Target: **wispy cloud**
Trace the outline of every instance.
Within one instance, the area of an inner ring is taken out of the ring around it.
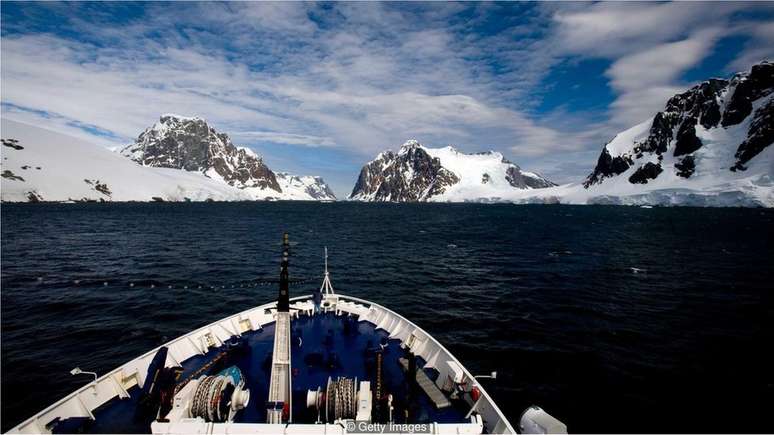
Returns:
[[[705,57],[722,33],[721,28],[711,28],[702,30],[686,38],[673,42],[662,43],[641,51],[620,57],[605,74],[611,79],[611,85],[620,96],[611,104],[612,114],[610,123],[623,127],[633,125],[653,115],[655,110],[663,108],[665,101],[673,95],[684,90],[685,84],[681,85],[678,77]]]
[[[259,140],[274,143],[283,144],[298,145],[310,147],[332,147],[336,145],[332,138],[288,133],[265,131],[237,131],[231,133],[231,136],[237,140],[241,138]]]

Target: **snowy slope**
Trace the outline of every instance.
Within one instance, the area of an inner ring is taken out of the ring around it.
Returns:
[[[648,137],[653,120],[653,117],[616,135],[609,143],[605,145],[605,148],[610,155],[615,156],[621,155],[632,150],[633,144],[641,141]]]
[[[726,174],[721,178],[716,178],[709,174],[686,180],[680,180],[670,177],[659,178],[644,186],[630,184],[624,178],[635,170],[631,169],[619,180],[586,188],[580,183],[574,183],[538,190],[516,192],[501,199],[505,202],[525,203],[599,204],[622,205],[694,206],[699,207],[774,207],[774,167],[774,150],[770,147],[763,151],[746,172]]]
[[[293,175],[282,172],[277,172],[276,178],[282,190],[282,199],[295,200],[311,200],[332,201],[336,199],[334,193],[321,177],[313,176],[303,176]]]
[[[510,195],[517,189],[531,190],[554,186],[554,184],[537,174],[522,170],[516,165],[506,160],[501,153],[493,151],[474,154],[463,153],[450,146],[436,149],[425,148],[429,155],[439,159],[442,166],[448,169],[458,177],[459,181],[441,194],[428,199],[432,201],[442,201],[456,202],[484,198],[498,198]]]
[[[474,201],[493,201],[511,194],[517,190],[529,190],[553,186],[553,183],[534,173],[523,171],[516,165],[506,160],[501,153],[491,151],[477,154],[465,154],[450,146],[442,148],[427,148],[415,140],[409,140],[403,144],[398,152],[384,151],[363,167],[350,198],[363,201],[391,201],[395,202],[428,201],[446,201],[451,202]]]
[[[82,140],[26,124],[2,119],[2,176],[1,193],[2,201],[25,201],[33,200],[56,201],[82,200],[105,201],[152,201],[154,197],[169,201],[197,201],[212,200],[225,201],[271,199],[316,199],[301,192],[294,192],[287,198],[276,192],[272,195],[266,189],[254,188],[240,189],[210,178],[199,172],[168,168],[142,166],[127,158],[100,146],[87,143]]]

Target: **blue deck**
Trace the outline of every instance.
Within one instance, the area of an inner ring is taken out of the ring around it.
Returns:
[[[410,401],[405,400],[410,386],[397,359],[405,355],[398,340],[389,340],[387,332],[375,330],[375,326],[367,322],[357,322],[349,318],[328,313],[311,316],[303,316],[292,321],[292,367],[293,423],[314,423],[317,416],[306,409],[306,394],[308,389],[325,388],[328,377],[344,376],[373,381],[373,373],[368,361],[369,350],[385,343],[383,371],[386,390],[394,396],[394,420],[399,423],[405,422],[407,410],[412,423],[434,422],[443,423],[462,423],[469,408],[461,401],[452,401],[453,407],[437,410],[423,392],[414,390]],[[238,366],[245,376],[250,393],[250,401],[247,407],[239,413],[235,421],[246,423],[265,423],[266,417],[265,407],[270,377],[271,355],[274,337],[274,324],[268,324],[262,330],[243,334],[249,346],[249,351],[228,362]],[[96,421],[87,429],[93,433],[149,433],[151,420],[136,421],[134,413],[140,390],[135,387],[130,390],[131,398],[123,400],[114,399],[94,411]],[[184,362],[184,378],[212,360],[222,349],[212,349],[205,355],[197,355]],[[418,357],[417,366],[421,368],[425,363]],[[434,378],[435,372],[428,369],[427,374]],[[335,367],[331,368],[330,361],[336,361]]]

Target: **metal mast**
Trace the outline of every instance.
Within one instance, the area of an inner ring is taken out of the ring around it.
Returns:
[[[279,294],[277,307],[271,376],[267,406],[267,423],[278,424],[286,422],[292,422],[291,383],[290,319],[289,306],[289,281],[288,264],[289,248],[288,235],[286,232],[283,237],[283,253],[281,265]]]
[[[288,270],[289,262],[289,245],[288,234],[284,232],[283,239],[283,249],[280,274],[280,280],[279,293],[277,307],[278,312],[289,312],[289,274]]]

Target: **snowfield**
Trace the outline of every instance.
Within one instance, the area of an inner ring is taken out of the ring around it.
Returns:
[[[284,177],[279,181],[284,193],[280,194],[272,190],[255,188],[239,189],[216,179],[210,178],[201,173],[175,169],[141,166],[128,158],[105,148],[68,136],[23,123],[2,119],[2,173],[1,196],[3,202],[26,202],[31,200],[52,201],[207,201],[235,201],[273,199],[288,199],[313,200],[299,185],[298,177]],[[11,138],[18,142],[7,142]]]
[[[442,166],[452,171],[461,181],[449,187],[443,194],[432,197],[428,200],[437,202],[452,201],[464,201],[473,198],[483,198],[495,196],[508,196],[516,190],[507,180],[507,171],[511,164],[505,162],[502,153],[492,151],[478,154],[468,154],[460,152],[451,146],[440,148],[423,147],[429,155],[439,159]],[[539,175],[526,171],[520,171],[523,176],[539,179],[543,179]],[[524,189],[533,190],[530,186]],[[485,176],[487,181],[483,182]]]
[[[505,197],[483,199],[479,202],[547,203],[562,204],[646,205],[669,206],[722,207],[774,207],[774,180],[767,174],[750,175],[731,180],[712,180],[708,178],[682,183],[678,186],[671,186],[663,182],[642,186],[636,186],[628,183],[597,185],[586,189],[579,183],[572,183],[550,188],[521,192]],[[769,155],[770,163],[772,150],[765,150]]]
[[[320,177],[291,175],[283,172],[277,172],[276,178],[282,190],[283,199],[296,200],[311,200],[313,199],[327,201],[332,201],[336,199],[333,193]]]

